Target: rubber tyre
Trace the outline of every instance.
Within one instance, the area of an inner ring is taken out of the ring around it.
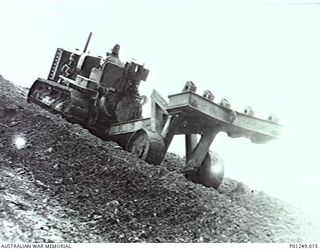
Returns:
[[[151,164],[157,165],[161,164],[161,163],[165,156],[165,144],[163,138],[157,133],[142,129],[134,133],[130,139],[126,148],[126,150],[135,154],[140,158]]]
[[[185,174],[187,178],[196,183],[201,184],[207,187],[212,187],[216,189],[218,189],[221,184],[223,180],[224,174],[224,163],[221,157],[216,153],[209,151],[211,152],[208,152],[204,160],[199,168],[195,171],[189,172]]]

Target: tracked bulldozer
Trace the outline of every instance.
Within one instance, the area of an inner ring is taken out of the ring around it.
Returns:
[[[103,62],[100,57],[96,57],[86,53],[86,49],[80,54],[73,53],[60,48],[57,49],[49,75],[47,79],[38,78],[32,86],[29,93],[28,100],[38,104],[51,112],[55,112],[60,113],[69,120],[83,125],[92,129],[105,129],[107,125],[117,122],[124,122],[140,118],[142,111],[142,105],[145,100],[145,96],[140,96],[138,90],[139,83],[146,80],[149,72],[144,66],[135,62],[127,62],[125,65],[118,59],[117,44],[108,58]]]
[[[38,78],[31,87],[28,96],[28,102],[32,102],[53,113],[59,114],[70,122],[80,124],[94,134],[105,140],[114,141],[125,149],[151,164],[157,165],[161,163],[175,135],[185,135],[186,157],[186,163],[181,172],[190,180],[208,187],[218,188],[222,182],[224,174],[224,165],[221,157],[209,149],[214,139],[219,132],[224,132],[231,138],[244,137],[248,138],[254,143],[265,143],[280,136],[281,126],[273,114],[266,119],[255,118],[252,107],[246,107],[242,113],[232,109],[230,104],[225,98],[218,102],[214,102],[214,95],[207,89],[201,96],[196,93],[197,88],[193,82],[188,81],[180,93],[169,95],[169,102],[154,90],[151,96],[151,118],[141,118],[142,106],[146,103],[147,97],[139,94],[139,83],[146,80],[150,71],[144,65],[134,61],[123,63],[119,58],[119,44],[115,45],[105,60],[87,53],[87,49],[91,38],[90,33],[83,52],[71,52],[58,47],[47,79]]]

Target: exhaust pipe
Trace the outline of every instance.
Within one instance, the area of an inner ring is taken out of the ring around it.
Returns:
[[[86,53],[90,40],[91,40],[92,32],[90,32],[86,43],[84,48],[83,52]]]

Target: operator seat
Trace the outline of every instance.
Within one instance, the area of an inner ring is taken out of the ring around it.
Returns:
[[[78,69],[79,75],[83,76],[84,77],[89,78],[90,75],[93,68],[99,68],[101,59],[99,57],[95,57],[90,55],[83,54],[80,58],[78,64]]]

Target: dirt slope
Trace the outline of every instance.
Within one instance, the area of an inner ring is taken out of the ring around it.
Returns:
[[[209,189],[187,181],[179,172],[183,163],[179,157],[169,153],[162,166],[153,166],[122,150],[114,143],[100,140],[79,126],[67,123],[60,117],[50,114],[31,104],[27,104],[25,90],[19,88],[0,76],[0,234],[0,241],[13,242],[21,241],[26,242],[292,242],[316,239],[310,234],[314,226],[296,209],[263,193],[252,190],[241,183],[226,178],[219,190]]]

